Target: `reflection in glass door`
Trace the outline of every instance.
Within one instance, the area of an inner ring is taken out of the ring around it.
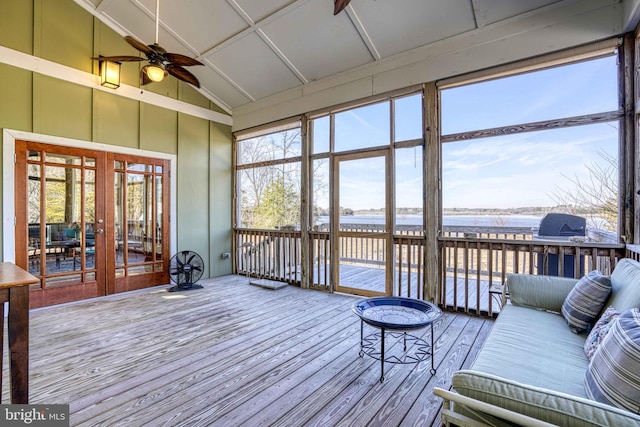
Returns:
[[[335,266],[334,279],[337,291],[366,296],[391,295],[392,270],[389,265],[392,259],[391,221],[390,216],[391,208],[387,199],[390,188],[388,150],[379,150],[362,154],[343,155],[334,157],[334,205],[332,223],[332,230],[334,230],[333,259],[340,262]]]

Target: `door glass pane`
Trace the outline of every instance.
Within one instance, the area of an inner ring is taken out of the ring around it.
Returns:
[[[135,163],[128,163],[127,166],[127,170],[134,172],[152,172],[153,167],[152,165]]]
[[[28,165],[28,172],[27,191],[28,195],[27,200],[28,234],[28,251],[29,273],[36,275],[40,275],[41,259],[41,243],[45,241],[44,230],[41,230],[40,223],[41,186],[40,179],[40,165]],[[40,286],[38,283],[36,286]]]
[[[116,252],[116,266],[120,266],[124,265],[124,253],[126,240],[125,237],[125,230],[126,224],[124,220],[124,206],[123,202],[124,198],[124,173],[120,172],[116,172],[114,176],[114,200],[115,204],[114,209],[114,220]],[[121,271],[123,275],[125,270],[116,270]]]
[[[45,158],[47,163],[60,163],[70,165],[80,166],[82,162],[82,158],[77,156],[73,156],[60,154],[53,154],[47,153]]]
[[[312,170],[313,188],[313,202],[312,221],[313,229],[319,231],[329,231],[330,227],[329,212],[330,203],[329,186],[329,159],[317,159],[312,162],[313,172]]]
[[[146,193],[144,175],[128,174],[126,191],[127,197],[126,211],[128,228],[127,251],[128,263],[136,263],[144,261],[143,246],[147,219],[145,215],[145,205],[144,200]]]
[[[146,194],[144,200],[144,211],[145,223],[144,227],[145,231],[144,238],[145,236],[144,245],[145,261],[150,261],[153,259],[154,243],[154,227],[155,219],[153,214],[154,210],[153,198],[153,176],[149,175],[144,176]]]
[[[162,221],[163,211],[162,207],[163,201],[162,193],[163,189],[163,181],[162,176],[158,176],[155,178],[156,186],[156,200],[155,204],[156,208],[155,229],[155,254],[156,260],[160,260],[163,258],[162,247],[162,236],[163,232]]]
[[[93,269],[95,266],[96,249],[95,244],[95,233],[94,224],[96,223],[95,210],[95,170],[85,170],[85,198],[84,203],[85,225],[85,233],[83,241],[83,250],[82,255],[85,260],[86,269]]]
[[[396,177],[395,182],[396,212],[394,233],[410,235],[420,235],[423,231],[423,164],[422,159],[423,149],[421,145],[416,147],[397,149],[395,151],[395,173]]]
[[[382,294],[386,293],[387,238],[386,231],[386,161],[385,157],[373,157],[339,162],[339,176],[338,180],[339,192],[340,228],[338,233],[339,279],[339,286]]]
[[[82,202],[82,180],[81,169],[52,166],[45,166],[45,212],[46,228],[44,249],[45,253],[45,275],[69,273],[81,270],[81,262],[77,256],[81,246],[82,214],[81,210]],[[46,287],[62,286],[81,282],[82,278],[79,274],[47,278]]]
[[[339,192],[340,198],[340,229],[343,231],[347,230],[360,231],[364,230],[382,232],[386,232],[385,215],[386,200],[385,195],[385,157],[372,157],[340,162]]]

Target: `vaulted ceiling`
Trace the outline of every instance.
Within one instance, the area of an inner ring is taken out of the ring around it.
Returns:
[[[553,25],[549,18],[553,13],[571,7],[578,13],[605,7],[622,9],[623,2],[610,0],[444,0],[353,0],[345,10],[334,17],[332,0],[160,0],[160,21],[159,44],[169,51],[196,57],[206,66],[188,67],[200,80],[203,94],[229,112],[291,90],[331,79],[356,70],[363,73],[381,63],[394,61],[412,55],[429,54],[425,48],[463,40],[473,40],[476,35],[498,26],[505,28],[505,32],[521,33],[525,27]],[[154,41],[156,0],[74,0],[122,35],[130,35],[150,45]],[[626,24],[620,11],[620,24],[609,32],[616,33]]]

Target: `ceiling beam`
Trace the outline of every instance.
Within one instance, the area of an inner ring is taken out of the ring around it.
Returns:
[[[364,26],[351,5],[348,5],[346,9],[347,14],[349,17],[357,32],[365,44],[371,55],[374,60],[377,61],[381,59],[381,56],[378,51],[372,40],[368,34]]]

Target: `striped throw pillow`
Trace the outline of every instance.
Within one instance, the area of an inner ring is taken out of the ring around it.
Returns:
[[[613,323],[608,333],[594,354],[585,375],[584,385],[587,396],[591,399],[636,413],[640,413],[640,309],[635,308],[624,312]]]
[[[587,330],[594,322],[603,308],[611,292],[612,287],[610,278],[595,270],[590,272],[579,280],[567,296],[561,308],[561,311],[571,330],[575,333],[581,333]]]

